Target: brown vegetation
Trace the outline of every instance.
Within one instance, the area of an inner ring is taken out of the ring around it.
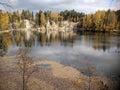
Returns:
[[[56,62],[50,61],[38,61],[36,60],[35,62],[31,63],[30,67],[28,68],[28,72],[25,73],[25,77],[24,78],[27,78],[27,75],[30,75],[29,79],[24,79],[27,80],[26,87],[27,87],[26,90],[62,90],[88,90],[89,82],[88,83],[89,79],[88,76],[84,75],[75,69],[71,67],[62,65]],[[22,86],[23,81],[22,77],[23,77],[23,74],[21,74],[21,70],[18,65],[19,60],[14,56],[9,57],[5,56],[7,57],[1,57],[0,60],[0,90],[23,90],[23,84]],[[113,85],[114,82],[105,77],[91,76],[90,75],[91,81],[91,85],[90,90],[114,90],[115,85]],[[34,66],[36,65],[39,67],[38,70],[31,74],[30,71],[31,73],[34,69]],[[49,65],[49,67],[46,67],[46,65]],[[45,68],[44,66],[45,64]],[[23,69],[22,70],[23,72]]]

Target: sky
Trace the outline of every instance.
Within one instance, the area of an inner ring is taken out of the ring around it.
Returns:
[[[35,12],[41,10],[46,11],[44,10],[49,10],[57,12],[58,12],[68,9],[66,10],[71,10],[73,9],[79,12],[89,13],[93,13],[98,10],[108,10],[109,8],[115,10],[116,10],[120,9],[120,0],[0,0],[0,2],[4,2],[9,4],[12,5],[14,11],[15,10],[20,10],[25,9],[35,11]],[[4,8],[6,7],[0,6],[0,8]]]

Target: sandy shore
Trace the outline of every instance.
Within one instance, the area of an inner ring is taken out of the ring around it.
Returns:
[[[114,83],[109,80],[109,79],[105,77],[95,76],[89,77],[83,74],[79,71],[74,68],[69,66],[65,66],[57,62],[44,60],[35,60],[28,69],[29,72],[26,73],[32,72],[31,71],[35,65],[36,66],[38,67],[38,70],[32,73],[29,78],[26,84],[28,90],[88,90],[90,84],[90,86],[91,90],[115,90],[115,88],[111,86],[111,83]],[[3,57],[0,57],[0,90],[22,90],[22,76],[20,68],[18,65],[18,59],[15,57],[17,56],[7,56]],[[26,74],[26,78],[28,76],[29,74]],[[104,89],[105,88],[107,89]]]

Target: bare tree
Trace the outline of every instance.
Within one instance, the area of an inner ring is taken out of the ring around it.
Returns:
[[[18,57],[18,63],[17,63],[20,68],[20,71],[22,76],[22,80],[23,90],[27,90],[27,83],[31,75],[38,70],[38,66],[37,65],[33,66],[35,65],[32,66],[33,62],[32,58],[30,58],[27,54],[29,50],[28,48],[23,49],[22,51],[21,47],[18,52],[17,59]],[[32,68],[31,69],[31,67],[32,67]]]
[[[3,10],[4,8],[6,12],[7,11],[11,9],[13,9],[13,7],[10,1],[11,0],[1,0],[0,2],[0,6],[4,7],[1,9]]]

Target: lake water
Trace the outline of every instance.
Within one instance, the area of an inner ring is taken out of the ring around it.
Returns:
[[[87,74],[88,67],[93,68],[97,71],[93,72],[97,75],[104,75],[113,77],[119,75],[119,68],[120,62],[119,58],[120,52],[120,35],[107,33],[93,33],[87,32],[75,34],[73,33],[62,33],[58,32],[40,33],[32,33],[14,32],[9,34],[0,35],[1,40],[0,38],[1,43],[0,48],[4,50],[8,56],[12,55],[16,55],[17,51],[21,45],[21,47],[29,46],[30,48],[29,56],[30,54],[30,56],[40,60],[45,60],[56,61],[61,63],[65,65],[71,66],[77,69],[86,74]]]

